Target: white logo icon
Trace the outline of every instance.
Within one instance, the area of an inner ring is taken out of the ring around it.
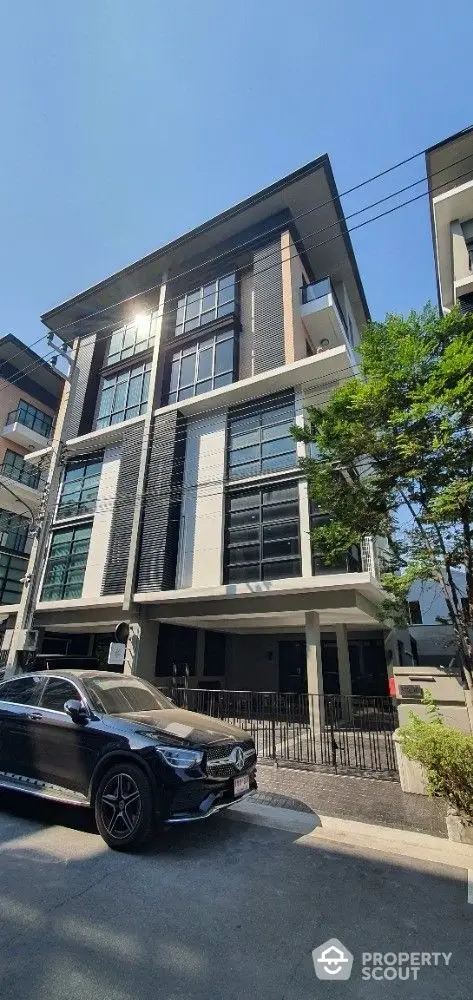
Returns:
[[[312,955],[315,971],[318,978],[322,980],[348,980],[351,974],[353,962],[353,956],[349,950],[337,939],[333,938],[312,951]]]

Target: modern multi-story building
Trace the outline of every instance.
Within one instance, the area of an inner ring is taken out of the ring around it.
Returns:
[[[386,648],[391,643],[388,662],[396,655],[395,638],[386,636],[377,620],[376,605],[380,593],[375,542],[368,538],[336,567],[326,567],[311,547],[310,526],[325,513],[312,509],[298,461],[305,449],[291,437],[291,425],[302,424],[308,404],[322,404],[334,387],[356,376],[358,334],[370,316],[328,157],[324,156],[45,314],[42,322],[72,348],[73,361],[60,449],[46,446],[29,459],[43,464],[63,462],[58,491],[50,492],[52,524],[42,566],[34,624],[42,633],[42,654],[89,655],[101,659],[118,621],[130,622],[125,668],[162,684],[188,667],[191,685],[236,689],[383,693],[387,691]]]
[[[25,575],[31,543],[30,524],[37,511],[42,489],[39,470],[25,463],[24,457],[28,452],[49,445],[54,419],[64,387],[64,377],[13,335],[0,337],[0,631],[5,614],[1,607],[17,604],[22,590],[21,580]]]
[[[446,314],[457,302],[463,311],[473,311],[473,128],[469,128],[446,139],[426,151],[426,161],[434,253],[440,310]]]

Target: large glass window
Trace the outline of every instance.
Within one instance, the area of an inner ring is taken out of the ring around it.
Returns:
[[[16,410],[9,412],[7,419],[7,423],[13,423],[17,421],[23,425],[31,429],[43,437],[49,437],[51,433],[53,420],[52,416],[50,416],[24,400],[20,400]]]
[[[176,335],[190,332],[205,324],[223,316],[232,315],[235,311],[235,274],[230,274],[204,285],[200,288],[181,297],[178,302],[176,318]]]
[[[23,456],[7,448],[5,453],[2,465],[0,467],[0,473],[16,481],[34,489],[38,488],[41,473],[40,470],[32,469],[24,462]]]
[[[6,510],[0,509],[0,546],[9,550],[21,553],[24,552],[28,536],[29,522],[27,518]]]
[[[103,454],[99,453],[79,458],[67,463],[57,511],[57,518],[73,517],[82,514],[93,512],[95,508],[102,466]]]
[[[170,373],[169,388],[167,402],[171,403],[195,396],[232,383],[234,372],[234,335],[233,330],[225,330],[211,337],[183,348],[172,355]]]
[[[20,581],[25,575],[27,567],[27,559],[12,555],[5,552],[0,552],[0,604],[17,604],[20,599],[22,589],[22,585]]]
[[[356,572],[362,572],[362,564],[361,551],[359,545],[352,545],[347,553],[332,563],[326,563],[322,554],[317,549],[314,543],[311,543],[312,559],[312,571],[314,575],[325,573]],[[315,528],[320,527],[330,522],[330,517],[320,512],[316,506],[310,501],[310,526],[311,530]]]
[[[238,493],[230,493],[227,498],[225,526],[225,582],[240,582],[291,577],[301,575],[298,484],[279,484],[266,488],[260,488]]]
[[[151,321],[151,314],[140,316],[136,321],[113,332],[109,342],[107,354],[106,364],[110,365],[122,360],[129,358],[151,347],[154,341],[154,326]]]
[[[48,601],[77,598],[81,596],[91,534],[92,524],[58,530],[53,533],[46,569],[41,600]]]
[[[252,410],[248,409],[229,415],[228,430],[228,479],[245,478],[297,466],[296,443],[289,430],[295,424],[295,410],[294,399],[277,397]]]
[[[145,411],[148,402],[149,382],[151,366],[150,362],[102,378],[99,405],[96,423],[96,429],[106,427],[140,415]]]

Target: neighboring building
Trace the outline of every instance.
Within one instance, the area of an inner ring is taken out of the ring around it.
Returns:
[[[431,223],[440,310],[446,314],[457,302],[463,311],[473,311],[473,128],[469,128],[444,140],[426,151],[426,163],[431,213]]]
[[[21,580],[25,575],[31,543],[29,528],[40,501],[42,487],[39,470],[24,463],[25,453],[49,445],[54,420],[63,391],[64,377],[13,335],[0,337],[0,606],[13,605],[19,601],[22,587]],[[0,608],[0,630],[4,616]]]
[[[42,316],[44,324],[73,347],[71,390],[65,420],[65,462],[34,622],[43,634],[41,654],[104,656],[116,624],[125,619],[132,625],[125,667],[164,685],[170,681],[174,663],[180,676],[188,666],[191,685],[261,690],[386,693],[385,635],[377,620],[375,606],[380,594],[375,543],[370,538],[347,554],[341,565],[327,569],[311,547],[309,529],[320,513],[312,510],[297,459],[305,453],[289,433],[310,403],[322,403],[333,388],[356,374],[356,344],[369,313],[328,157],[324,156]]]
[[[410,589],[408,599],[409,615],[411,624],[408,631],[403,634],[402,638],[407,660],[427,665],[447,665],[456,654],[457,647],[452,626],[444,623],[448,620],[448,610],[440,585],[434,581],[417,580]],[[460,570],[453,569],[451,573],[461,601],[466,601],[466,583],[465,574]]]
[[[435,266],[440,311],[445,315],[457,303],[463,312],[473,311],[473,127],[445,139],[426,151],[426,160]],[[412,657],[421,664],[444,665],[455,655],[456,647],[452,626],[439,624],[438,619],[448,619],[447,609],[439,586],[434,582],[417,581],[410,590],[408,600],[411,620],[410,639],[404,633],[404,647],[407,658]],[[454,574],[456,584],[464,599],[466,594],[464,573],[457,570]]]

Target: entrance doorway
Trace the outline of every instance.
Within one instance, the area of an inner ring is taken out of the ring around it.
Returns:
[[[280,640],[279,645],[279,692],[284,693],[307,693],[307,677],[306,644],[305,640]],[[322,665],[324,694],[339,694],[339,681],[337,651],[336,646],[333,642],[322,640]]]

